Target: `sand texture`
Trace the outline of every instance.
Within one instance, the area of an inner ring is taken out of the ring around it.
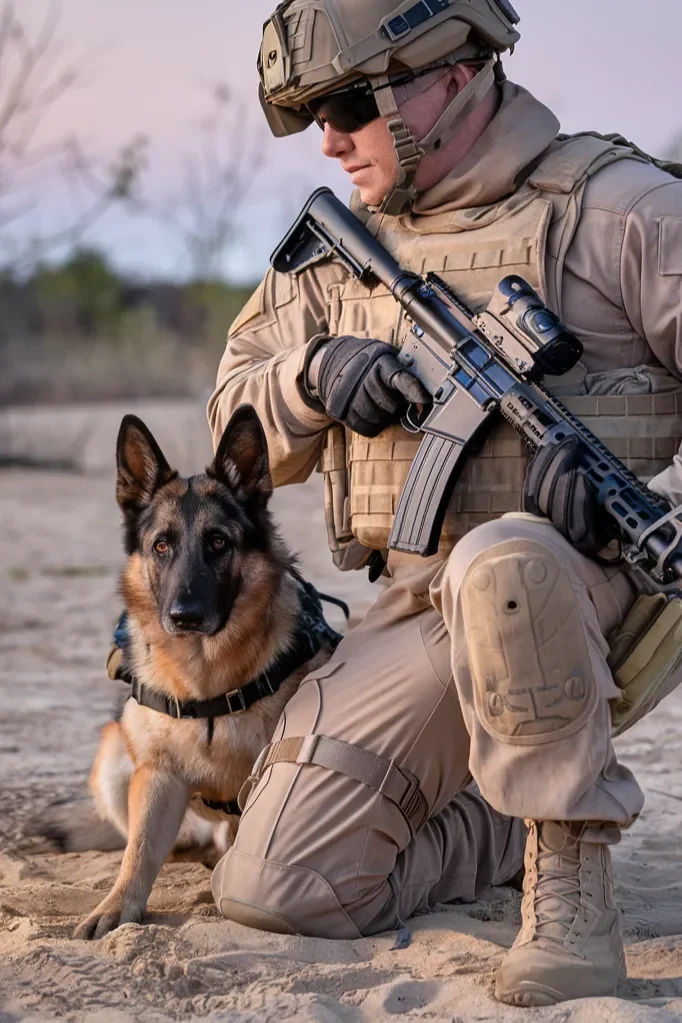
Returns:
[[[177,859],[165,865],[154,888],[145,925],[126,925],[96,944],[70,940],[73,925],[99,902],[116,877],[121,852],[58,853],[30,834],[54,800],[82,800],[74,812],[85,812],[85,782],[101,728],[117,700],[117,686],[106,679],[104,659],[119,601],[115,590],[122,560],[117,509],[113,498],[113,439],[122,411],[138,411],[151,425],[169,456],[183,470],[202,467],[209,453],[201,408],[159,405],[140,409],[42,410],[0,422],[0,443],[10,430],[13,454],[40,462],[61,458],[83,472],[11,469],[0,473],[0,1023],[57,1019],[109,1023],[202,1019],[240,1023],[267,1021],[387,1021],[394,1018],[438,1021],[519,1020],[528,1013],[497,1004],[491,996],[493,973],[519,926],[519,895],[501,888],[474,905],[450,907],[409,922],[413,940],[407,948],[394,948],[396,934],[339,942],[286,937],[249,930],[219,918],[210,895],[209,870],[200,862]],[[614,859],[627,943],[629,977],[618,999],[592,999],[531,1012],[530,1019],[587,1023],[682,1019],[682,695],[679,691],[617,743],[622,758],[636,773],[648,797],[644,813],[615,851]],[[301,552],[303,571],[321,588],[349,599],[357,616],[368,606],[374,592],[362,575],[338,574],[326,554],[319,478],[304,486],[277,493],[275,511],[292,546]]]

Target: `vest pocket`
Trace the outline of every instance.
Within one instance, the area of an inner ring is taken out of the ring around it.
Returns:
[[[396,341],[397,331],[401,308],[387,288],[381,285],[370,288],[362,282],[352,277],[344,286],[340,296],[341,309],[336,332],[337,336],[348,336],[364,338],[374,338],[394,345]]]
[[[679,685],[682,680],[682,600],[675,597],[668,601],[663,594],[640,596],[619,628],[609,637],[610,651],[608,662],[621,695],[611,701],[612,730],[614,735],[619,735],[633,725]]]
[[[351,433],[348,451],[350,493],[349,511],[351,532],[363,545],[380,551],[386,547],[398,500],[404,483],[421,440],[421,435],[413,437],[397,424],[386,429],[377,438],[369,439]]]
[[[345,428],[338,424],[328,429],[318,470],[323,473],[324,489],[325,517],[330,549],[334,554],[352,539],[349,508]]]

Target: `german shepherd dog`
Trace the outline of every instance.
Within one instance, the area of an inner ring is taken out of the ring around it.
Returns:
[[[184,479],[171,469],[151,433],[141,420],[129,414],[122,420],[117,445],[117,499],[123,514],[127,563],[122,579],[122,592],[129,619],[130,659],[135,678],[149,692],[176,705],[214,699],[255,679],[291,649],[300,620],[302,592],[292,557],[273,524],[267,508],[272,489],[265,436],[253,407],[245,405],[236,410],[223,434],[213,462],[203,474]],[[140,921],[157,874],[174,844],[213,837],[221,853],[232,843],[238,819],[206,805],[234,800],[262,749],[270,740],[283,708],[307,673],[327,660],[334,645],[325,639],[317,653],[290,674],[277,690],[241,712],[205,719],[175,718],[129,697],[118,720],[105,725],[89,783],[98,813],[128,838],[120,872],[112,891],[75,930],[74,938],[99,938],[124,923]]]

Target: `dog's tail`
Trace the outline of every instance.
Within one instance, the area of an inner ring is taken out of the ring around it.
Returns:
[[[91,801],[86,798],[75,800],[60,800],[50,804],[44,812],[24,828],[25,837],[42,838],[53,848],[63,852],[103,851],[107,852],[125,849],[126,840],[112,824],[99,818]]]

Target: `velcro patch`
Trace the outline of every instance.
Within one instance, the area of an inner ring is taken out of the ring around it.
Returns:
[[[668,217],[662,217],[659,221],[659,274],[663,276],[682,276],[682,218]]]

